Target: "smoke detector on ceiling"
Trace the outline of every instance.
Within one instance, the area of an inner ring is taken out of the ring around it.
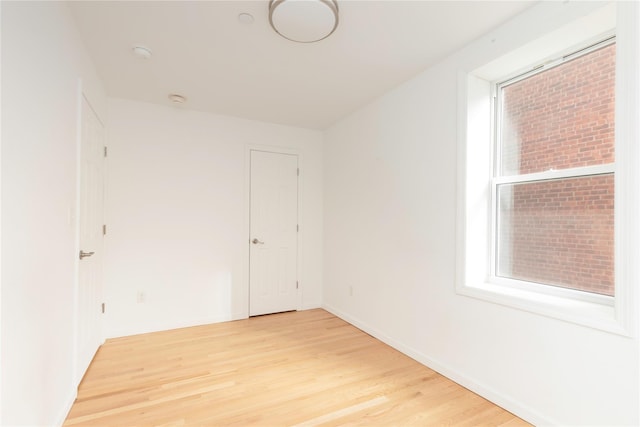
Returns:
[[[144,59],[150,59],[152,55],[152,50],[144,46],[136,45],[132,47],[132,49],[133,53],[137,56]]]
[[[238,20],[241,24],[248,25],[252,24],[254,21],[254,16],[249,13],[240,13],[238,16]]]
[[[178,94],[169,94],[168,97],[170,101],[174,104],[178,105],[183,104],[185,103],[187,99],[183,96]]]

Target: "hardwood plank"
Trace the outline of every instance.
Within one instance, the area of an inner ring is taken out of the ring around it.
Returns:
[[[258,317],[239,321],[200,326],[108,340],[100,349],[79,388],[78,395],[64,426],[96,425],[217,426],[295,426],[434,425],[471,425],[520,426],[529,424],[325,311],[318,309]]]

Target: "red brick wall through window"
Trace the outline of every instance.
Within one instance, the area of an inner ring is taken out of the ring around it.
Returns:
[[[500,219],[498,275],[610,295],[614,295],[614,175],[597,175],[588,177],[501,186],[499,190]],[[604,164],[614,162],[614,111],[615,43],[505,87],[502,91],[501,154],[500,175],[511,175]]]

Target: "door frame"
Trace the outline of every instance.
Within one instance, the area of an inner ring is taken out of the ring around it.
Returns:
[[[74,266],[73,325],[73,376],[72,381],[77,390],[86,372],[79,372],[79,352],[80,348],[79,337],[79,323],[80,319],[79,312],[80,272],[80,261],[77,255],[81,249],[80,235],[81,219],[81,201],[82,191],[81,187],[82,171],[82,153],[83,101],[87,103],[103,126],[105,138],[104,143],[106,147],[106,126],[104,121],[95,108],[90,96],[84,90],[82,79],[78,79],[76,133],[76,190],[75,204],[74,208],[70,210],[70,221],[74,226],[75,237]],[[104,222],[106,210],[105,206],[106,198],[106,159],[103,159],[102,178],[103,194],[102,213]],[[105,340],[104,329],[105,328],[101,327],[99,333],[100,342],[103,344]],[[101,279],[101,291],[104,300],[103,273]],[[103,244],[101,249],[103,253],[102,262],[104,267],[104,238]]]
[[[304,191],[304,159],[299,149],[283,146],[279,146],[255,144],[245,144],[245,153],[244,217],[243,260],[243,289],[244,295],[240,296],[245,303],[243,307],[243,318],[249,318],[250,284],[250,235],[251,231],[250,226],[250,221],[251,159],[251,151],[259,151],[280,154],[296,155],[298,159],[298,168],[300,172],[298,176],[297,200],[298,212],[298,220],[299,230],[297,234],[296,269],[296,277],[299,285],[297,295],[296,310],[301,310],[303,305],[304,281],[301,275],[301,267],[303,258],[302,245],[304,236],[303,213],[302,206]]]

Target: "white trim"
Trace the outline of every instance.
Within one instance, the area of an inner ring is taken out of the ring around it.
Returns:
[[[486,201],[490,196],[491,187],[488,179],[484,181],[473,178],[478,174],[489,177],[492,169],[491,146],[491,83],[465,71],[460,71],[458,75],[458,108],[457,169],[456,256],[456,290],[461,294],[471,281],[484,280],[489,277],[491,269],[490,261],[492,257],[491,250],[495,247],[491,243],[491,207]],[[472,247],[467,241],[484,242]],[[467,214],[467,209],[474,212],[473,216]]]
[[[3,348],[2,329],[0,326],[0,425],[4,424],[2,415],[3,413],[3,388],[2,384],[4,384],[3,379]],[[3,242],[2,237],[2,199],[3,201],[2,194],[2,162],[2,150],[0,146],[0,242]],[[2,273],[1,275],[3,258],[2,255],[2,244],[0,244],[0,325],[3,321],[2,312]],[[2,134],[2,116],[2,102],[0,102],[0,141]],[[0,67],[0,83],[2,80],[2,67]],[[1,23],[2,11],[2,6],[0,6],[0,21]],[[0,58],[2,57],[1,53],[2,47],[2,43],[0,43]],[[0,87],[0,97],[2,90]]]
[[[490,281],[490,283],[500,286],[510,287],[530,292],[545,294],[553,296],[578,300],[614,307],[615,298],[611,296],[584,291],[558,285],[548,284],[492,275]]]
[[[84,103],[85,101],[104,129],[104,144],[107,144],[107,129],[104,122],[94,107],[85,91],[82,79],[78,77],[76,138],[76,190],[74,212],[75,221],[73,225],[75,229],[74,237],[75,255],[80,251],[81,204],[82,154],[82,136]],[[78,387],[90,365],[84,366],[79,366],[79,313],[80,269],[80,264],[77,255],[74,259],[74,288],[73,305],[74,309],[73,320],[73,334],[74,338],[73,349],[73,381],[74,387]],[[106,214],[106,159],[102,158],[103,163],[102,176],[103,193],[102,208],[102,216],[104,221]],[[104,318],[100,317],[99,334],[101,344],[105,342],[104,325]],[[102,239],[102,252],[100,274],[104,274],[104,253],[106,245]],[[104,301],[104,275],[100,280],[100,295]]]
[[[245,319],[248,317],[242,312],[232,312],[232,314],[198,318],[187,320],[181,320],[177,322],[170,322],[156,323],[154,322],[152,328],[144,325],[141,328],[134,324],[132,328],[120,328],[113,331],[107,336],[107,339],[119,338],[149,333],[165,331],[219,323]]]
[[[395,339],[355,317],[347,314],[334,306],[323,304],[322,308],[352,325],[427,367],[512,413],[521,418],[535,425],[562,425],[557,421],[549,418],[530,407],[526,403],[514,399],[510,396],[499,392],[476,378],[471,377],[453,368],[445,362],[430,357],[424,353],[400,341]]]
[[[497,177],[494,182],[524,182],[571,177],[581,168],[580,175],[596,175],[615,172],[615,206],[616,296],[613,304],[609,298],[596,296],[577,300],[560,288],[548,293],[533,292],[528,285],[521,288],[506,287],[492,282],[492,233],[491,204],[487,202],[495,185],[491,185],[492,143],[491,128],[491,83],[468,70],[460,70],[458,81],[458,192],[456,270],[456,293],[466,296],[624,336],[635,336],[640,326],[638,312],[639,298],[637,286],[640,281],[640,224],[636,222],[640,215],[640,126],[635,118],[640,116],[640,64],[640,39],[637,28],[638,4],[634,2],[617,2],[616,107],[616,164],[611,164],[542,172],[516,177]],[[486,180],[473,179],[485,173]]]
[[[57,427],[61,427],[66,420],[77,397],[77,388],[74,387],[72,390],[71,395],[66,398],[58,414],[54,420],[53,425]]]
[[[322,307],[322,304],[318,301],[314,302],[309,302],[302,304],[300,310],[308,310],[317,309]]]
[[[606,164],[580,167],[563,169],[553,169],[541,172],[525,174],[515,175],[497,176],[492,179],[494,185],[525,183],[553,180],[585,177],[599,175],[611,174],[615,173],[615,163],[610,163]]]
[[[616,316],[618,320],[632,336],[637,336],[640,326],[639,306],[640,292],[638,288],[640,281],[640,225],[637,220],[640,216],[640,123],[637,118],[640,117],[640,30],[638,26],[640,19],[640,4],[636,2],[618,2],[617,7],[618,33],[616,75],[616,101],[615,108],[616,156],[618,167],[615,184],[616,188],[616,224],[624,224],[616,229],[616,253],[621,255],[615,258],[616,278]]]
[[[610,306],[596,303],[551,295],[544,293],[527,291],[510,287],[501,286],[490,282],[484,282],[476,284],[465,286],[457,290],[459,294],[540,315],[624,336],[631,336],[629,330],[618,319],[616,308]]]
[[[530,66],[528,69],[522,70],[500,79],[497,84],[500,88],[505,87],[523,80],[541,72],[551,69],[577,58],[605,47],[611,44],[615,43],[615,31],[610,30],[600,35],[596,36],[553,55],[552,57],[537,61],[537,65]]]
[[[83,110],[82,106],[84,97],[82,78],[78,78],[77,86],[76,137],[76,162],[75,203],[73,216],[76,219],[73,221],[74,233],[74,245],[75,249],[74,254],[78,254],[80,250],[80,237],[81,183],[81,173],[82,131],[82,114]],[[73,301],[73,344],[72,367],[72,383],[74,387],[78,387],[82,378],[79,372],[79,316],[79,293],[80,285],[79,280],[80,272],[79,260],[77,256],[74,257],[74,278]]]

